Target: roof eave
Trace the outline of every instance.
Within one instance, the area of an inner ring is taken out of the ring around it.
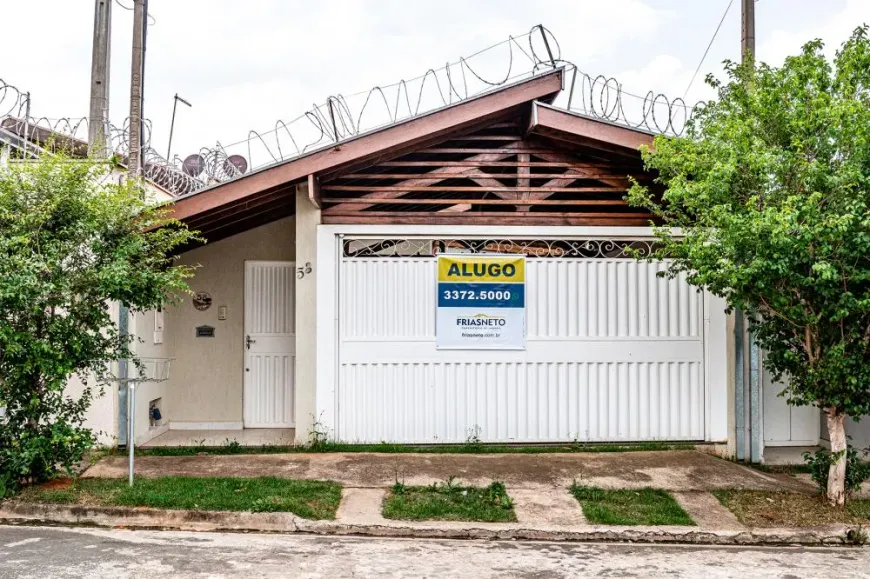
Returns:
[[[625,126],[554,107],[547,103],[535,102],[532,106],[532,110],[526,130],[526,134],[534,134],[567,142],[572,144],[596,148],[617,154],[639,157],[640,146],[653,147],[655,135],[651,132]]]
[[[173,217],[182,220],[241,201],[250,196],[305,180],[310,176],[350,166],[358,166],[391,156],[401,155],[409,149],[506,114],[525,104],[536,101],[552,101],[563,88],[564,69],[559,69],[484,93],[449,106],[356,136],[237,178],[233,180],[177,198],[173,203]]]

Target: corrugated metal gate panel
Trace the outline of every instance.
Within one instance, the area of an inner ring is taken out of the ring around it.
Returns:
[[[527,349],[523,351],[436,351],[434,342],[435,264],[432,258],[369,258],[342,258],[340,277],[340,337],[337,435],[343,441],[460,442],[476,431],[483,441],[574,441],[700,440],[704,438],[704,411],[702,297],[681,279],[669,280],[655,277],[665,265],[624,259],[527,259]]]

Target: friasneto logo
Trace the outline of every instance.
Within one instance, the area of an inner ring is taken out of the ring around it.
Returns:
[[[506,323],[506,319],[501,316],[493,316],[481,313],[468,317],[458,317],[456,320],[456,325],[466,328],[467,327],[503,327]]]

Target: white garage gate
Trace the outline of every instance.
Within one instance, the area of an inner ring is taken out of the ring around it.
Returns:
[[[475,435],[485,442],[509,442],[699,440],[705,439],[704,297],[682,279],[657,278],[666,265],[636,261],[625,248],[650,249],[650,240],[560,239],[474,239],[345,237],[340,245],[338,312],[338,376],[336,392],[336,437],[347,442],[460,443]],[[524,351],[440,351],[435,348],[436,255],[441,252],[526,254],[527,346]]]

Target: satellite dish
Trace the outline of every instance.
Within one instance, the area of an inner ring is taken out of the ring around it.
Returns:
[[[232,175],[236,174],[236,170],[240,174],[246,173],[248,166],[246,159],[240,155],[235,154],[228,157],[224,162],[224,169],[227,174]]]
[[[200,154],[192,154],[185,158],[182,165],[183,172],[190,176],[195,177],[202,173],[205,167],[205,160]]]

